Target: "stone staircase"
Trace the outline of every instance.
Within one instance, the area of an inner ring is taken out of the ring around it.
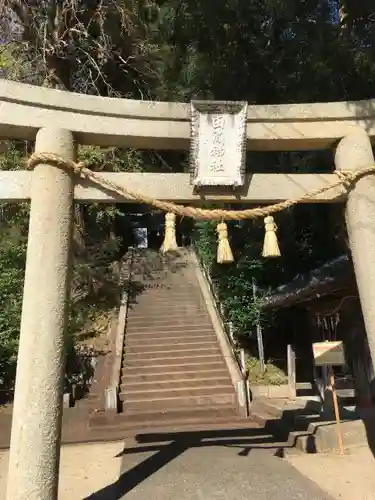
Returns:
[[[277,399],[257,398],[251,404],[251,419],[256,423],[285,443],[285,452],[292,454],[300,452],[307,453],[325,453],[336,451],[338,446],[336,423],[333,416],[325,415],[321,413],[320,403],[315,400],[306,398],[286,399]],[[344,448],[349,448],[357,446],[366,446],[369,442],[369,435],[375,435],[373,421],[373,411],[367,414],[360,414],[353,408],[340,407],[341,428]]]
[[[176,255],[161,257],[158,252],[147,249],[137,251],[133,259],[130,293],[127,316],[119,398],[123,410],[114,416],[110,423],[107,416],[99,414],[92,418],[91,426],[106,422],[112,427],[121,426],[124,430],[141,427],[217,424],[236,420],[244,422],[238,407],[236,390],[233,383],[197,277],[196,263],[188,250],[181,249]]]

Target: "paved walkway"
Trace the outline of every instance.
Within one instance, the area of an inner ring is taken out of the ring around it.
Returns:
[[[257,428],[203,432],[199,431],[172,434],[144,434],[124,441],[68,445],[62,447],[59,493],[59,500],[176,500],[255,500],[375,500],[375,475],[373,474],[375,459],[367,447],[349,449],[343,457],[336,453],[311,455],[302,454],[288,455],[286,460],[279,458],[284,443],[278,443],[261,429]],[[6,486],[8,451],[0,451],[0,492],[5,492]],[[321,490],[319,484],[326,492]]]
[[[343,456],[336,453],[314,455],[302,454],[288,457],[288,462],[298,469],[302,474],[307,475],[316,483],[324,485],[324,489],[332,495],[335,499],[342,500],[375,500],[375,460],[369,448],[365,447],[357,447],[346,450]]]
[[[174,435],[142,435],[133,440],[128,440],[125,446],[122,442],[63,446],[59,491],[59,500],[176,500],[247,500],[251,499],[264,500],[333,500],[289,464],[275,455],[280,446],[260,429],[247,429],[232,431],[193,432]],[[0,452],[0,491],[6,491],[7,452]]]
[[[286,460],[278,458],[283,444],[277,443],[260,429],[248,429],[243,431],[198,432],[184,433],[177,436],[143,435],[127,442],[103,443],[63,446],[62,453],[59,495],[59,500],[168,500],[177,498],[183,500],[298,500],[375,500],[375,477],[373,473],[375,460],[368,447],[350,448],[343,457],[336,453],[310,455],[302,454],[288,455]],[[5,492],[8,451],[0,452],[0,491]],[[318,485],[325,489],[325,494]]]
[[[119,475],[121,463],[121,459],[115,457],[120,453],[123,448],[123,443],[115,443],[86,444],[76,445],[67,445],[62,447],[60,473],[59,496],[59,500],[81,500],[89,497],[92,493],[101,489],[117,480]],[[8,451],[0,451],[0,493],[0,499],[5,498],[7,470],[8,464]]]
[[[122,474],[118,480],[93,494],[85,500],[176,500],[254,500],[333,500],[330,496],[322,491],[318,486],[306,478],[287,462],[276,456],[280,446],[260,429],[206,433],[198,432],[164,436],[158,435],[145,435],[138,437],[138,442],[128,443],[122,453]]]

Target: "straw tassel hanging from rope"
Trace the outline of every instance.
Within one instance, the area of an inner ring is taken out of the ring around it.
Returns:
[[[262,255],[264,257],[278,257],[281,255],[280,252],[276,233],[277,229],[277,225],[276,225],[272,216],[268,216],[264,218],[265,230],[265,236]]]
[[[228,236],[227,223],[222,222],[217,225],[218,238],[217,261],[219,264],[232,263],[234,260],[231,248],[228,240]]]
[[[161,249],[162,253],[166,253],[170,251],[174,251],[178,249],[176,238],[176,229],[175,225],[176,219],[176,215],[173,213],[166,213],[165,218],[165,231],[164,240]]]

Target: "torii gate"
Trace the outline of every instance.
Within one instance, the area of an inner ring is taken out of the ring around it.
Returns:
[[[57,500],[57,495],[62,408],[62,389],[64,370],[64,339],[69,283],[69,260],[74,202],[124,202],[123,198],[51,165],[39,164],[34,171],[0,171],[0,200],[11,202],[31,200],[30,220],[13,419],[8,480],[7,500]],[[36,151],[54,153],[66,159],[75,160],[75,143],[148,149],[188,149],[190,136],[190,111],[188,105],[179,103],[149,102],[81,95],[0,80],[0,138],[36,140]],[[375,137],[374,102],[260,106],[248,106],[246,125],[247,149],[283,151],[336,148],[335,167],[339,170],[360,170],[375,164],[370,141]],[[216,190],[208,196],[198,195],[190,185],[190,174],[102,173],[100,176],[158,199],[191,204],[209,200],[261,204],[299,197],[305,193],[332,183],[336,174],[250,174],[243,188],[233,193]],[[349,193],[342,186],[323,194],[309,202],[346,202],[346,219],[350,244],[373,365],[375,368],[375,181],[371,174],[357,181]]]

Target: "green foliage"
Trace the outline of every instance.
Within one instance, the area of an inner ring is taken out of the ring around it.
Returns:
[[[6,398],[13,385],[15,372],[21,312],[23,284],[27,239],[28,217],[28,204],[24,203],[16,205],[0,203],[0,333],[0,399]],[[0,155],[0,170],[7,169],[18,169],[22,164],[22,158],[25,146],[23,143],[8,143],[4,153]]]
[[[0,235],[0,301],[1,305],[0,316],[0,399],[7,395],[7,390],[12,388],[15,372],[21,309],[24,271],[26,244],[25,236],[14,227],[1,228]]]
[[[256,358],[253,357],[248,359],[246,363],[246,367],[248,372],[248,379],[251,385],[268,385],[279,386],[287,383],[288,379],[286,374],[270,360],[266,363],[265,367],[265,371],[262,375],[260,361]]]
[[[110,232],[119,211],[116,206],[103,206],[96,203],[86,206],[84,217],[87,231],[84,236],[85,244],[85,254],[75,256],[74,261],[71,292],[71,303],[67,337],[67,372],[66,381],[68,385],[74,380],[79,379],[84,365],[88,366],[88,359],[81,347],[76,341],[77,334],[85,333],[83,338],[94,337],[98,332],[93,325],[97,317],[104,313],[108,313],[119,302],[118,277],[113,264],[118,257],[119,247],[119,239]],[[27,242],[29,203],[15,204],[1,203],[0,208],[0,302],[2,306],[0,312],[0,396],[7,396],[12,390],[14,380],[21,313],[24,272]],[[12,170],[22,168],[26,154],[31,147],[25,143],[8,141],[0,158],[0,170]],[[80,157],[95,165],[95,161],[103,168],[106,164],[103,160],[106,153],[97,148],[81,148]]]
[[[220,301],[224,306],[228,320],[232,322],[236,333],[238,337],[247,336],[257,323],[262,321],[261,312],[261,299],[258,289],[255,298],[253,294],[253,287],[262,276],[263,266],[259,258],[260,245],[259,247],[259,229],[256,223],[250,221],[228,224],[230,235],[230,243],[235,255],[235,263],[228,265],[216,265],[216,252],[217,246],[216,223],[210,221],[199,222],[195,225],[194,238],[199,257],[209,271]],[[250,233],[252,239],[248,238]]]
[[[194,231],[195,243],[200,257],[205,266],[206,266],[210,269],[215,258],[216,254],[216,250],[215,241],[217,240],[216,225],[215,221],[199,221],[195,223]]]
[[[35,0],[31,2],[0,1],[0,68],[7,78],[84,93],[108,96],[186,101],[191,98],[235,100],[246,100],[251,104],[265,104],[363,99],[373,97],[375,78],[375,18],[364,0],[223,0],[164,0],[74,1]],[[236,260],[231,266],[218,266],[216,262],[216,224],[205,222],[195,224],[195,242],[202,260],[209,269],[221,300],[240,337],[247,336],[257,322],[267,322],[261,313],[262,295],[269,289],[342,252],[344,248],[341,228],[337,221],[343,217],[336,208],[303,206],[277,216],[282,259],[265,262],[260,256],[263,237],[263,221],[229,224],[230,241]],[[69,333],[70,344],[68,360],[74,359],[76,352],[75,336],[99,313],[111,307],[116,293],[116,278],[112,264],[119,256],[119,242],[115,228],[120,213],[118,207],[93,204],[77,209],[75,258]],[[18,335],[28,215],[28,204],[1,204],[0,209],[0,304],[0,380],[10,373],[7,385],[11,384]],[[187,153],[142,151],[86,146],[79,149],[79,158],[86,161],[94,170],[177,172],[186,169]],[[260,172],[292,172],[331,171],[333,160],[331,152],[248,152],[248,170]],[[7,143],[7,150],[0,155],[0,169],[19,169],[33,145],[25,142]],[[71,361],[69,371],[79,370],[77,362]],[[339,9],[342,3],[346,10],[340,22]],[[354,112],[362,119],[363,109],[359,106]],[[257,298],[253,299],[253,282],[257,288]]]

